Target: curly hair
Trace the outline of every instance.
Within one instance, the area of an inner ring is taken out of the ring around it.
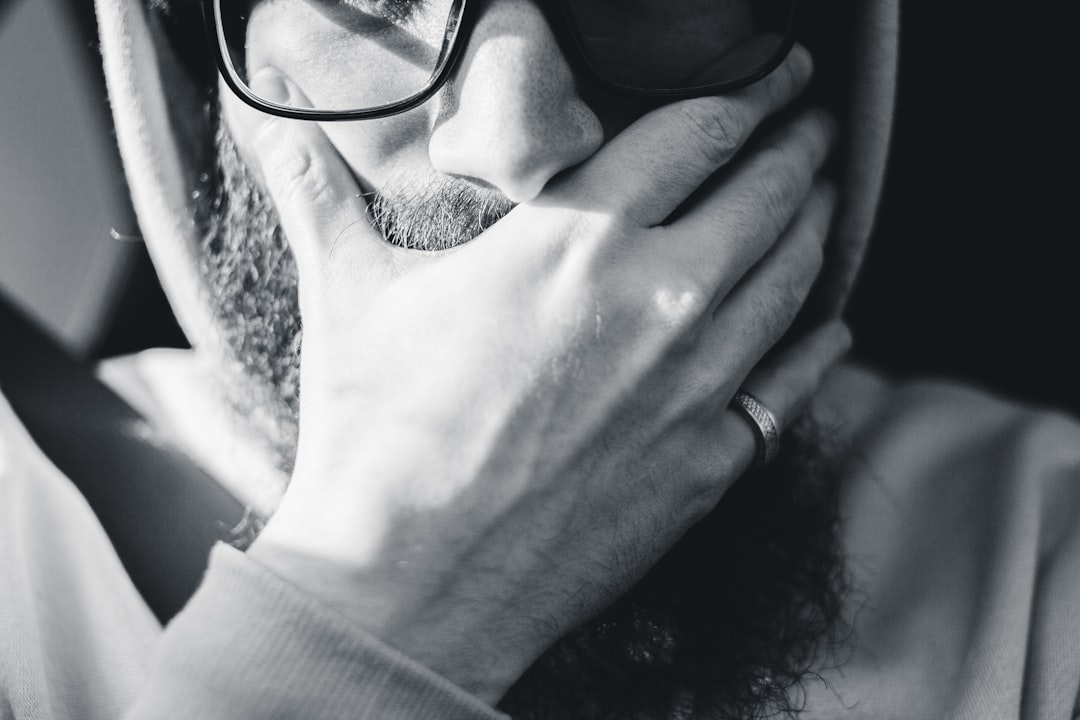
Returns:
[[[550,648],[503,700],[500,706],[518,720],[559,717],[568,720],[611,720],[633,718],[685,718],[717,720],[792,716],[801,708],[803,683],[834,659],[849,633],[841,612],[847,583],[839,537],[836,449],[811,420],[804,418],[788,435],[785,451],[774,464],[737,482],[709,516],[692,529],[631,591],[600,615]]]
[[[630,718],[758,718],[793,714],[800,708],[803,685],[831,660],[849,633],[840,615],[847,584],[839,538],[837,447],[813,422],[806,418],[786,434],[784,451],[775,463],[736,482],[709,516],[692,529],[635,587],[605,611],[549,648],[499,704],[518,719],[612,720]],[[206,231],[200,253],[215,305],[226,318],[251,317],[257,324],[237,325],[229,336],[237,365],[261,379],[257,385],[271,392],[270,404],[281,408],[280,425],[288,428],[295,413],[297,374],[292,363],[268,364],[259,359],[294,358],[300,335],[293,294],[277,292],[268,279],[283,280],[295,272],[269,203],[258,196],[228,138],[217,122],[217,171],[208,173],[199,193],[199,225]],[[188,60],[193,76],[210,55],[191,38],[203,36],[197,0],[151,0],[180,58]],[[284,468],[291,464],[292,435],[286,432],[279,461]],[[251,405],[265,406],[268,398],[260,396]],[[253,230],[252,218],[262,218],[262,224]]]
[[[846,583],[839,539],[837,464],[841,449],[808,417],[787,432],[781,454],[770,466],[739,479],[709,515],[688,532],[636,586],[604,612],[549,648],[504,699],[501,706],[520,720],[547,718],[598,720],[634,718],[758,718],[797,711],[801,684],[826,662],[846,632],[840,614]],[[231,376],[228,387],[238,392],[237,406],[247,418],[258,408],[277,408],[281,437],[274,438],[280,466],[290,468],[294,448],[300,330],[295,291],[296,270],[269,199],[257,189],[227,132],[218,128],[218,172],[209,174],[197,200],[199,223],[206,232],[199,250],[207,285],[233,353],[233,365],[249,378],[242,382]]]

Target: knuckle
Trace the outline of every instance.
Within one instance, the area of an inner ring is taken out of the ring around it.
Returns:
[[[767,79],[766,89],[773,101],[777,103],[785,102],[802,88],[807,83],[813,72],[813,63],[811,55],[802,45],[796,44],[792,48],[784,62],[779,66],[778,71],[770,74]]]
[[[763,336],[772,341],[781,336],[796,314],[802,303],[801,297],[794,285],[788,282],[775,284],[766,296],[758,299],[756,305],[757,328],[749,331],[755,335],[760,332]]]
[[[649,297],[649,311],[655,323],[675,329],[684,329],[694,324],[711,301],[712,295],[711,291],[702,280],[690,274],[673,270],[667,273],[665,278],[653,284]]]
[[[707,159],[717,167],[729,162],[741,144],[746,132],[746,120],[736,104],[727,99],[717,98],[702,98],[680,104],[682,116],[692,140],[699,144]]]
[[[818,275],[825,263],[824,239],[827,232],[827,225],[812,219],[798,219],[790,232],[783,251],[788,258],[783,261],[785,266],[789,267],[787,283],[800,292],[805,293]]]
[[[793,285],[801,289],[805,285],[811,282],[817,275],[824,263],[824,251],[819,228],[812,226],[807,232],[795,233],[796,237],[792,238],[791,245],[792,263],[794,270],[792,278]]]
[[[788,327],[802,306],[804,298],[804,284],[797,279],[783,283],[775,292],[775,307],[772,313],[771,323],[775,333],[778,337]]]
[[[330,190],[323,164],[317,157],[303,148],[296,148],[289,152],[283,153],[276,158],[276,162],[270,168],[268,182],[280,208],[307,203],[318,203],[326,197]]]
[[[815,111],[801,117],[793,123],[787,126],[766,144],[762,163],[769,168],[782,167],[793,176],[802,178],[811,176],[827,157],[833,132],[831,128],[832,121],[826,113]]]
[[[620,267],[628,263],[632,265],[641,241],[640,233],[633,226],[624,215],[592,212],[575,214],[573,232],[575,242],[588,248],[599,272],[608,267]]]
[[[813,60],[805,47],[796,44],[777,68],[760,81],[738,91],[736,95],[752,99],[755,106],[767,115],[775,112],[789,103],[806,87],[813,72]]]
[[[800,198],[802,185],[797,173],[792,173],[782,165],[778,167],[772,167],[761,175],[759,180],[756,193],[764,211],[768,216],[785,225],[792,214],[796,201]],[[774,151],[781,155],[785,154],[784,150],[778,149]]]

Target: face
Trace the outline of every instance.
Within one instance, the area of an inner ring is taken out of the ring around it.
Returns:
[[[429,101],[410,111],[382,119],[322,124],[323,129],[367,193],[373,218],[390,243],[423,250],[440,250],[469,241],[519,203],[532,200],[552,177],[590,157],[605,141],[656,104],[613,94],[571,66],[549,13],[533,0],[473,0],[476,19],[462,54],[447,82]],[[214,308],[239,370],[222,383],[244,416],[272,416],[264,431],[281,466],[289,468],[296,430],[299,324],[295,293],[295,270],[273,208],[248,169],[242,131],[230,132],[239,102],[222,87],[225,125],[218,137],[219,174],[201,194],[205,241],[200,253]],[[246,72],[252,84],[283,77],[304,105],[335,109],[399,100],[423,83],[445,31],[451,0],[262,0],[253,6],[245,32]],[[752,24],[746,0],[594,0],[572,4],[577,22],[599,46],[592,58],[618,79],[666,85],[709,79],[716,70],[712,58],[733,58],[729,50],[745,47]],[[617,53],[605,49],[604,37],[614,29],[630,46]],[[356,36],[375,37],[376,42],[359,43]]]
[[[324,124],[324,130],[367,189],[397,196],[447,177],[463,180],[478,188],[492,190],[511,202],[525,202],[536,196],[551,177],[589,157],[611,136],[639,115],[646,107],[603,91],[572,69],[554,29],[562,20],[530,0],[489,0],[482,2],[462,57],[446,85],[420,108],[385,119]],[[246,36],[246,71],[253,80],[277,73],[288,78],[311,107],[334,109],[376,105],[399,100],[420,88],[437,62],[451,0],[349,0],[266,0],[253,9]],[[707,59],[740,42],[749,33],[750,17],[744,2],[696,0],[636,1],[601,0],[574,4],[578,26],[589,29],[605,21],[624,37],[618,58],[597,55],[619,75],[648,83],[685,82],[687,72],[706,73]]]
[[[763,475],[742,483],[626,597],[578,633],[558,644],[527,674],[504,703],[515,717],[589,717],[595,711],[621,716],[665,716],[692,695],[696,709],[748,714],[759,706],[784,707],[788,690],[813,661],[838,611],[834,484],[828,467],[818,460],[816,440],[801,443],[789,438],[786,455]],[[573,70],[545,13],[527,0],[485,1],[463,56],[446,85],[427,104],[386,119],[323,124],[326,133],[370,195],[374,217],[390,242],[429,251],[469,241],[518,203],[532,200],[552,177],[588,158],[608,139],[649,107],[605,92]],[[272,443],[287,470],[295,433],[300,324],[295,292],[296,272],[270,200],[263,194],[226,122],[217,136],[219,166],[200,210],[206,234],[199,252],[218,318],[247,382],[229,384],[245,393],[233,397],[247,416],[272,407],[282,429]],[[340,108],[367,91],[328,71],[325,52],[312,56],[312,37],[347,55],[350,40],[323,0],[267,0],[256,7],[247,33],[251,74],[280,73],[315,106]],[[692,59],[708,43],[739,43],[749,25],[744,2],[725,2],[723,20],[707,28],[694,21],[698,0],[667,0],[668,4],[612,0],[594,0],[625,10],[624,21],[641,8],[668,14],[670,38],[659,44],[653,34],[641,32],[637,57],[643,71],[670,75],[668,42],[680,42]],[[390,53],[372,67],[381,89],[429,59],[434,32],[418,25],[412,55]],[[388,1],[353,0],[374,7],[397,7]],[[283,23],[285,17],[305,19],[300,25]]]

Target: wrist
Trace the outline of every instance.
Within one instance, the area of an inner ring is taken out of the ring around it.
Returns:
[[[298,549],[298,543],[280,541],[289,536],[279,528],[276,532],[261,535],[247,552],[252,559],[343,617],[351,624],[486,703],[494,706],[543,649],[542,643],[525,643],[523,629],[531,622],[513,607],[497,607],[484,597],[467,598],[450,583],[433,582],[435,572],[423,572],[425,582],[418,583],[412,567],[382,557],[361,567],[350,561]],[[306,548],[323,547],[319,543],[308,542]],[[540,646],[536,653],[529,653],[525,648]]]

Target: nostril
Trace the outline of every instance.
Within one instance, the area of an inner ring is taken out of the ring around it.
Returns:
[[[551,175],[537,172],[530,175],[519,174],[512,179],[503,183],[502,192],[510,200],[515,203],[529,202],[539,195]]]
[[[443,174],[461,177],[483,187],[493,187],[514,202],[530,201],[538,195],[551,177],[582,162],[593,154],[603,142],[603,132],[599,121],[580,99],[564,97],[541,107],[533,103],[522,103],[512,108],[506,103],[499,114],[490,112],[491,107],[473,106],[466,95],[454,116],[447,118],[434,129],[429,142],[429,158],[435,170]],[[489,122],[494,117],[500,118],[498,123]]]
[[[579,95],[576,82],[544,17],[534,2],[521,0],[489,4],[473,30],[466,52],[440,95],[429,141],[429,159],[436,172],[462,177],[480,186],[493,187],[516,203],[536,198],[551,177],[587,158],[600,146],[604,135],[600,122]]]
[[[455,173],[442,173],[449,177],[466,182],[480,189],[490,191],[499,192],[500,190],[497,186],[485,180],[467,175]]]

